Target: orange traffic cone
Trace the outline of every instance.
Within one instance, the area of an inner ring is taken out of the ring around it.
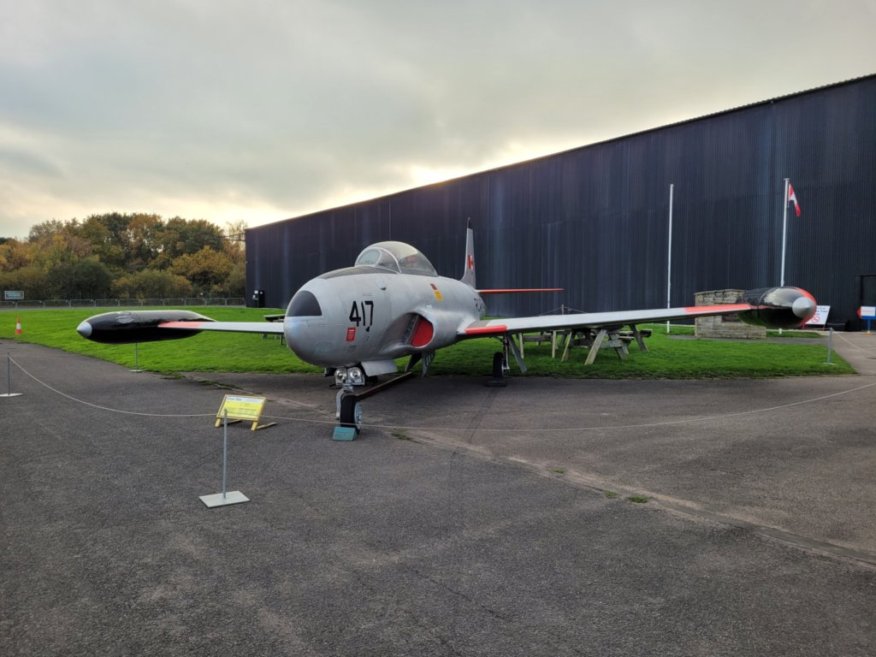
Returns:
[[[16,318],[15,335],[17,336],[22,335],[22,327],[19,316]]]

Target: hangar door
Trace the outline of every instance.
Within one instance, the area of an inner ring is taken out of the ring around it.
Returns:
[[[859,300],[858,307],[865,306],[876,306],[876,274],[863,274],[859,276]],[[863,322],[857,319],[856,323],[859,330],[863,328]]]

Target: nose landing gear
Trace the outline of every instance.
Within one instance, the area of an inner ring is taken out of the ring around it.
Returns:
[[[360,367],[349,368],[339,368],[335,372],[335,381],[342,387],[338,392],[336,401],[338,426],[334,426],[333,439],[339,441],[350,441],[355,440],[361,430],[363,423],[363,414],[361,401],[413,376],[414,372],[409,371],[372,387],[356,392],[355,388],[365,386],[366,378]]]
[[[339,390],[337,402],[338,409],[337,416],[339,423],[333,430],[333,440],[350,441],[355,439],[361,430],[363,417],[362,408],[358,400],[358,395],[351,390]]]

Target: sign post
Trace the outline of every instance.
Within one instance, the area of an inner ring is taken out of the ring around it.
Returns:
[[[858,315],[861,319],[866,321],[867,331],[866,329],[867,334],[871,334],[871,321],[876,318],[876,306],[861,306],[858,311]]]
[[[828,340],[827,357],[826,364],[833,365],[832,360],[832,353],[833,347],[832,349],[833,337],[833,328],[830,326],[828,334]]]
[[[200,496],[200,500],[209,508],[230,505],[247,502],[250,500],[239,491],[227,491],[227,447],[228,437],[227,433],[228,419],[227,412],[223,412],[223,419],[224,428],[223,443],[222,478],[222,488],[220,493],[208,495]]]
[[[225,395],[216,416],[215,427],[223,426],[222,493],[200,496],[201,501],[209,508],[235,504],[249,501],[249,499],[239,491],[227,491],[227,458],[228,424],[244,421],[252,422],[251,430],[254,431],[272,426],[277,423],[271,423],[260,425],[259,420],[267,398],[238,395]]]

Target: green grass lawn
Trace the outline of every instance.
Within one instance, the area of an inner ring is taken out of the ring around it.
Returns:
[[[735,341],[691,339],[692,327],[673,326],[669,337],[665,333],[665,324],[652,325],[653,335],[645,340],[650,352],[642,353],[635,344],[630,346],[630,358],[622,363],[612,349],[602,349],[591,367],[584,366],[586,349],[573,349],[569,362],[552,359],[548,342],[538,346],[527,342],[525,352],[529,375],[586,378],[701,378],[764,377],[853,373],[853,369],[837,355],[833,355],[833,365],[826,365],[826,348],[818,344],[779,343],[755,340]],[[322,372],[320,368],[304,363],[274,337],[263,338],[255,334],[203,333],[187,339],[147,343],[138,346],[138,363],[141,368],[164,373],[187,371],[271,372]],[[78,335],[74,329],[83,319],[108,309],[85,308],[16,311],[0,310],[0,337],[49,346],[118,363],[127,367],[134,367],[134,345],[106,345],[91,342]],[[437,352],[430,373],[484,376],[490,373],[492,354],[501,348],[498,339],[486,338],[465,341]],[[216,307],[192,308],[217,320],[238,321],[259,321],[267,314],[283,310]],[[14,334],[16,316],[22,319],[23,335],[16,338]],[[797,337],[818,334],[785,331],[784,336]]]

